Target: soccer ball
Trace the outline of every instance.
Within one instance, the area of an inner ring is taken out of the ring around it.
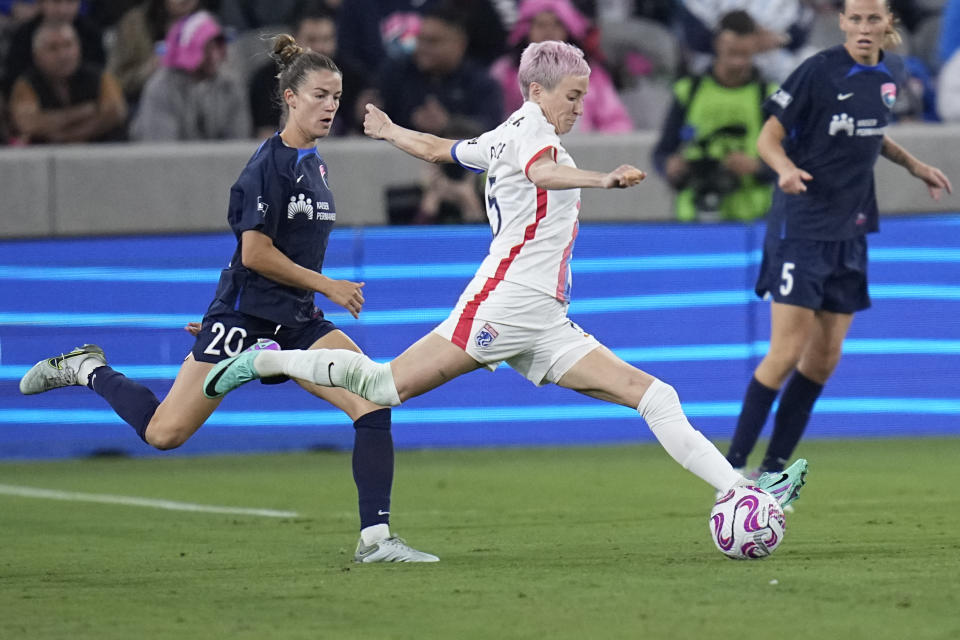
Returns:
[[[768,556],[778,547],[783,538],[785,530],[785,517],[777,499],[757,486],[739,486],[733,488],[717,500],[711,511],[709,525],[712,538],[718,549],[729,558],[738,559],[756,559]]]
[[[276,342],[267,338],[259,338],[256,342],[245,350],[246,351],[268,350],[277,351],[281,350],[280,345]]]

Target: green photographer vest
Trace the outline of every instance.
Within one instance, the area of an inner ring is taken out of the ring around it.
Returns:
[[[732,88],[719,85],[710,73],[702,76],[684,77],[674,84],[674,93],[679,103],[685,110],[684,126],[691,128],[693,134],[682,152],[688,162],[711,158],[720,161],[731,152],[740,151],[751,157],[758,158],[756,143],[764,121],[762,103],[775,87],[756,79],[740,87]],[[759,181],[753,175],[743,176],[739,188],[721,197],[719,207],[719,220],[752,220],[763,216],[771,204],[772,186]],[[699,219],[693,188],[684,188],[677,193],[675,204],[677,218],[682,221],[695,221]],[[724,132],[739,128],[743,135],[732,135]]]

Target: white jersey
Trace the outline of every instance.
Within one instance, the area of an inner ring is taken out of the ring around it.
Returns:
[[[485,188],[488,218],[494,235],[487,255],[476,273],[488,279],[483,288],[488,296],[501,280],[529,287],[566,302],[570,300],[571,277],[569,265],[577,232],[580,206],[580,189],[550,190],[540,189],[526,176],[530,165],[544,153],[550,153],[558,164],[574,167],[575,163],[561,144],[553,125],[548,122],[538,105],[528,101],[497,128],[471,140],[459,140],[452,149],[452,156],[461,166],[476,172],[487,172]]]

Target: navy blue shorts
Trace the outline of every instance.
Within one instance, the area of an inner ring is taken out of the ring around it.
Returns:
[[[871,306],[867,282],[867,243],[865,235],[841,241],[823,241],[799,239],[784,239],[768,241],[765,245],[759,274],[755,289],[757,295],[765,298],[769,295],[776,302],[817,310],[848,314],[864,310]]]
[[[232,310],[218,312],[204,316],[201,328],[191,352],[197,361],[215,363],[232,356],[236,355],[255,343],[260,338],[268,338],[278,343],[282,349],[308,349],[318,339],[337,329],[336,325],[324,318],[322,313],[318,308],[313,318],[303,326],[295,328],[286,327],[270,321]],[[263,379],[262,382],[269,384],[284,382],[289,379],[286,375]]]

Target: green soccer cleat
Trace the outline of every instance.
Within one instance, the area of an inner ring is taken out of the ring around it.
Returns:
[[[203,395],[210,399],[221,398],[234,389],[246,383],[260,378],[252,362],[258,354],[258,350],[247,350],[237,355],[221,361],[214,366],[206,376],[203,386]]]
[[[22,394],[27,395],[37,394],[61,387],[86,384],[86,380],[80,381],[77,376],[80,365],[86,360],[92,358],[98,361],[101,366],[107,364],[103,350],[99,346],[92,344],[86,344],[68,353],[43,360],[34,365],[20,380],[19,387]]]
[[[787,507],[794,501],[798,499],[800,490],[804,486],[809,465],[805,459],[799,458],[791,465],[781,472],[770,472],[761,474],[756,481],[756,485],[774,496],[779,502],[782,507]]]
[[[440,561],[437,556],[411,548],[402,538],[392,536],[368,546],[364,544],[361,538],[357,546],[354,557],[354,563],[403,562],[430,563]]]

